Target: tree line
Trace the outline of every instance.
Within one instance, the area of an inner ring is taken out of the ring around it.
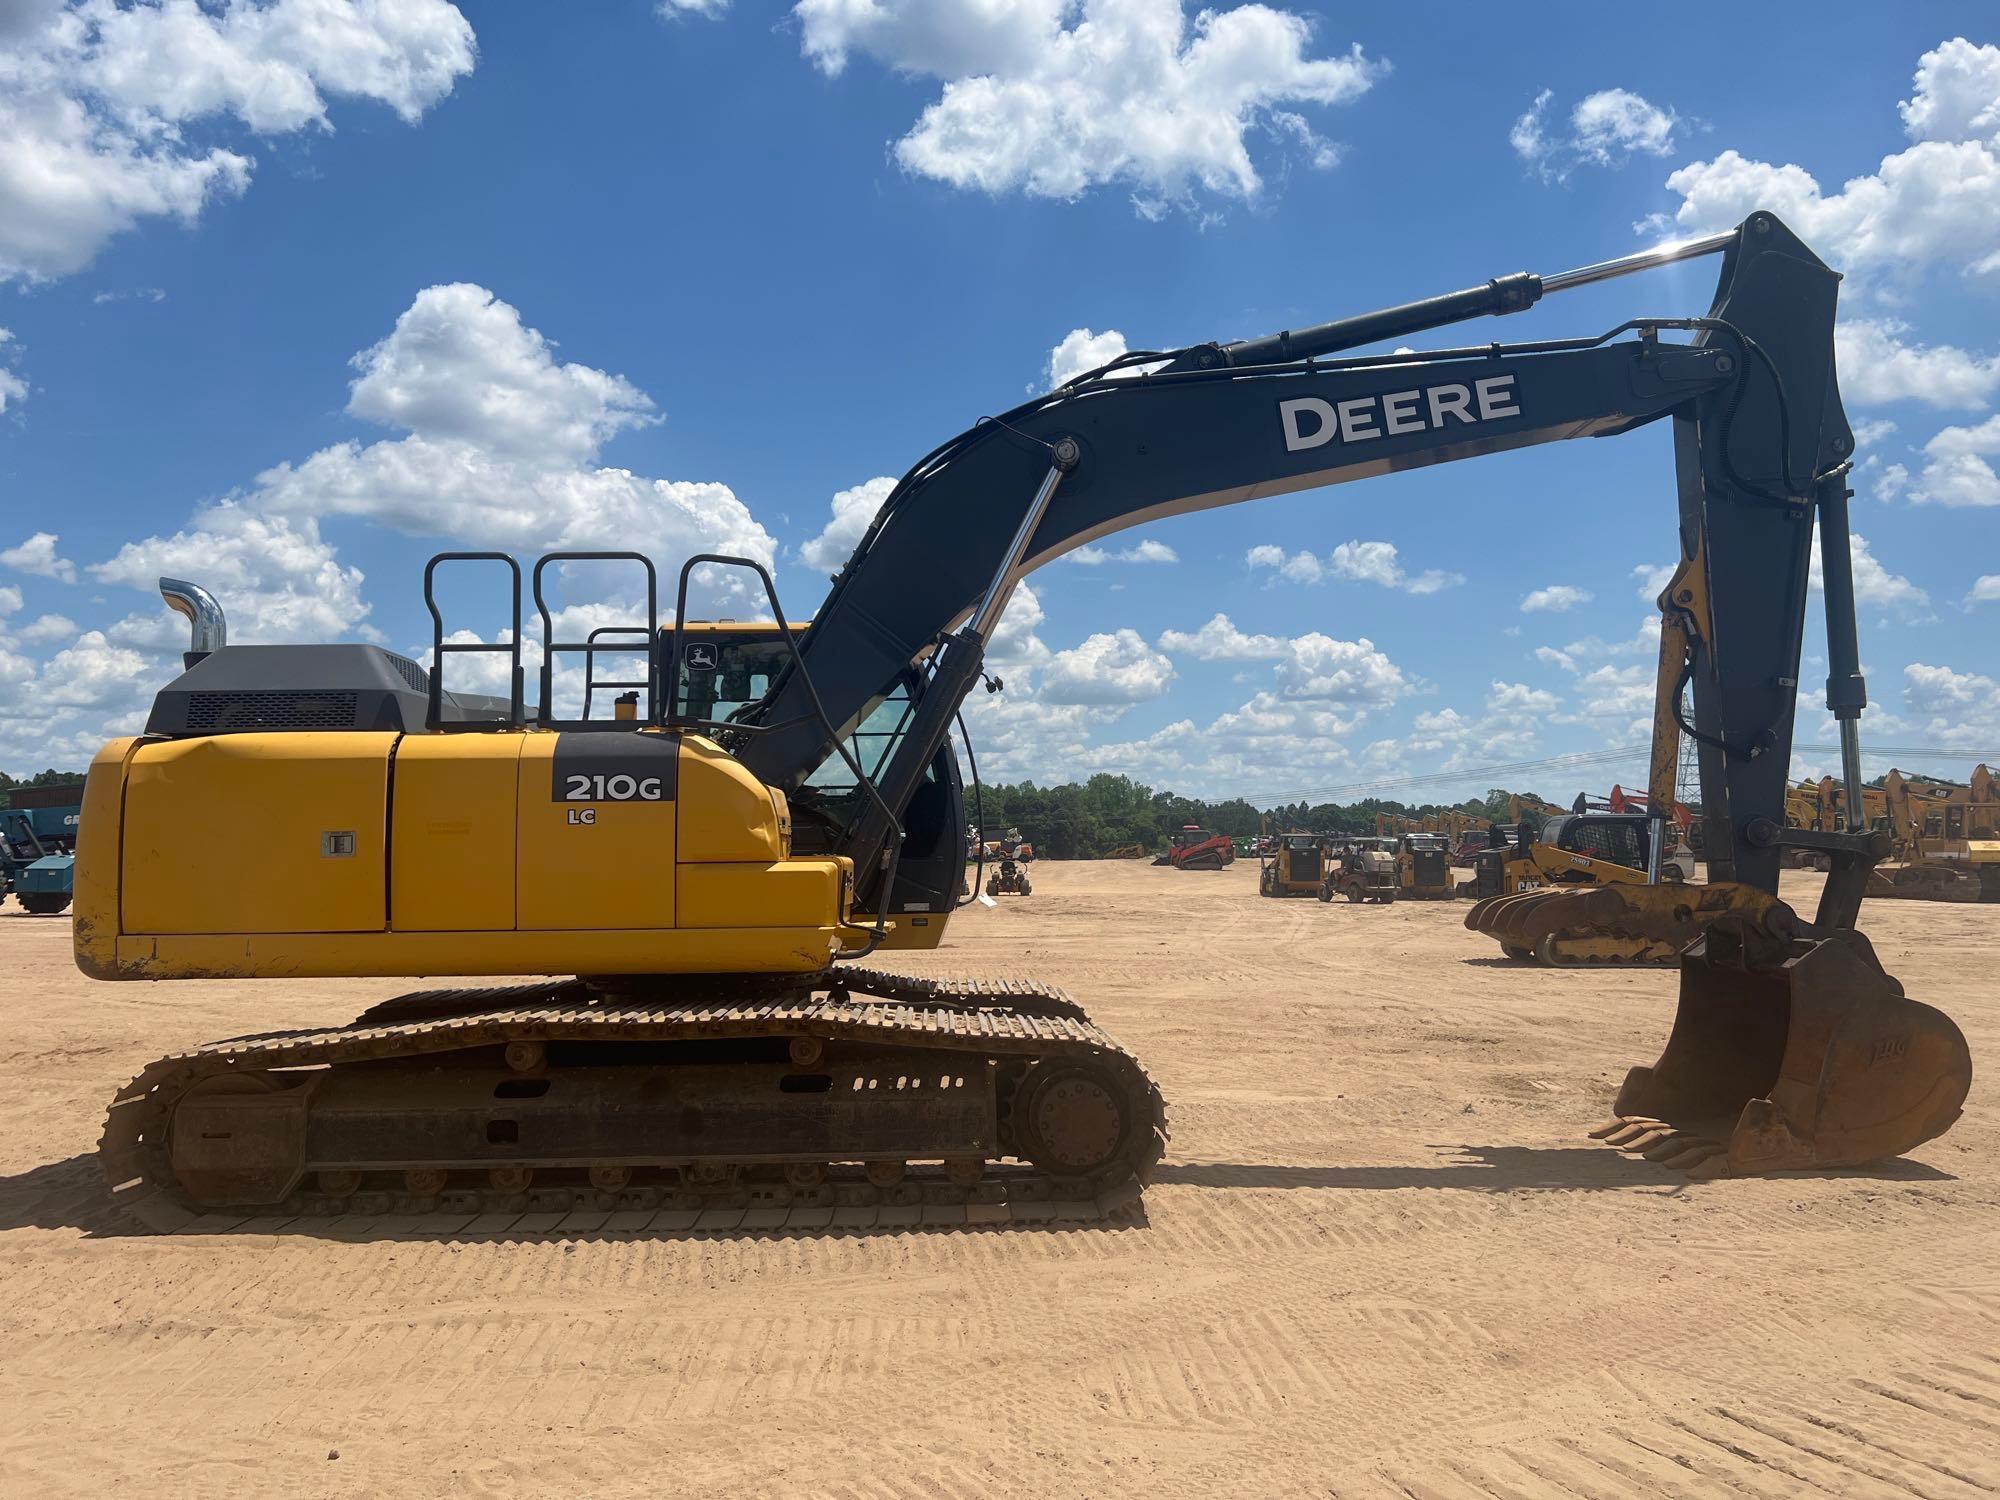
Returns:
[[[1016,828],[1041,857],[1096,858],[1117,847],[1138,844],[1151,853],[1165,849],[1170,834],[1189,824],[1236,838],[1258,835],[1268,813],[1273,829],[1342,835],[1374,833],[1377,813],[1416,817],[1453,810],[1499,822],[1506,822],[1510,791],[1491,788],[1485,797],[1451,804],[1413,803],[1369,797],[1350,804],[1298,802],[1264,810],[1241,798],[1213,802],[1156,790],[1120,774],[1100,773],[1083,782],[1043,788],[1031,781],[984,787],[979,814],[986,839],[998,839],[1006,829]]]

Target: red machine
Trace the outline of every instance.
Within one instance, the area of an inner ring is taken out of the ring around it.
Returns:
[[[1228,835],[1210,833],[1196,825],[1185,825],[1182,829],[1170,835],[1169,851],[1153,860],[1155,865],[1166,865],[1185,870],[1218,870],[1235,860],[1234,842]]]
[[[1648,795],[1640,792],[1625,792],[1619,785],[1614,784],[1607,802],[1607,810],[1617,813],[1630,812],[1645,813],[1648,808]],[[1670,816],[1685,836],[1693,822],[1693,815],[1687,805],[1675,800]]]

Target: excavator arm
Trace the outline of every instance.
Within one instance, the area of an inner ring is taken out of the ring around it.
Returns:
[[[882,921],[933,900],[935,880],[909,901],[898,878],[898,811],[909,807],[967,692],[982,678],[985,652],[1021,577],[1073,548],[1161,517],[1573,438],[1614,436],[1663,419],[1672,423],[1681,566],[1663,597],[1662,712],[1697,744],[1708,886],[1604,885],[1564,907],[1538,902],[1538,921],[1601,923],[1640,957],[1679,952],[1682,1002],[1662,1057],[1628,1076],[1604,1138],[1710,1174],[1859,1161],[1896,1153],[1949,1128],[1970,1085],[1970,1053],[1950,1018],[1905,998],[1854,927],[1870,871],[1888,842],[1863,824],[1858,719],[1867,699],[1858,656],[1847,509],[1854,440],[1838,395],[1833,339],[1838,277],[1770,213],[1755,212],[1732,232],[1544,279],[1521,274],[1430,301],[1243,343],[1128,356],[957,436],[904,475],[836,580],[794,669],[751,714],[764,729],[741,752],[760,778],[796,790],[830,752],[819,725],[851,726],[910,663],[926,663],[927,685],[869,799],[831,840],[855,864],[858,904]],[[1547,293],[1710,252],[1722,256],[1718,287],[1706,316],[1637,318],[1597,337],[1357,356],[1344,351],[1475,317],[1519,311]],[[1849,821],[1844,831],[1788,829],[1784,814],[1814,529],[1824,575],[1829,707],[1839,725]],[[1823,852],[1832,867],[1811,925],[1776,898],[1785,845]],[[1650,783],[1661,812],[1671,806],[1664,717]],[[1678,707],[1691,685],[1692,720]]]
[[[787,672],[751,717],[768,728],[742,748],[743,759],[764,781],[794,792],[831,752],[810,702],[815,688],[831,723],[851,727],[910,663],[929,660],[928,690],[879,778],[883,804],[863,807],[834,845],[855,861],[862,901],[878,909],[895,835],[891,812],[908,806],[965,695],[981,677],[986,647],[1020,578],[1078,546],[1161,517],[1568,439],[1617,435],[1660,420],[1673,422],[1683,557],[1700,560],[1709,627],[1691,669],[1712,870],[1774,892],[1815,512],[1843,544],[1825,560],[1838,715],[1859,714],[1842,483],[1853,444],[1835,383],[1832,336],[1838,278],[1771,214],[1758,212],[1735,231],[1550,278],[1514,275],[1447,297],[1255,341],[1127,358],[958,435],[904,475],[840,574],[801,649],[807,673]],[[1706,252],[1723,256],[1717,293],[1706,317],[1637,319],[1598,337],[1339,358],[1342,350],[1473,316],[1518,311],[1546,293]]]

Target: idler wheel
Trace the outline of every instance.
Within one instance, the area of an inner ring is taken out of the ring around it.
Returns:
[[[1122,1089],[1100,1069],[1079,1065],[1040,1066],[1024,1082],[1014,1115],[1023,1153],[1035,1166],[1057,1175],[1083,1175],[1099,1169],[1116,1158],[1130,1130]]]

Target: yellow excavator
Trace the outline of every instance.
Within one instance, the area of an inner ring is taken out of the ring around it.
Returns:
[[[1604,1138],[1705,1175],[1829,1165],[1896,1155],[1950,1128],[1970,1084],[1966,1043],[1948,1017],[1907,998],[1854,927],[1877,838],[1784,827],[1785,780],[1814,526],[1820,531],[1835,712],[1849,785],[1857,787],[1861,704],[1844,481],[1854,454],[1832,363],[1837,276],[1769,212],[1733,230],[1550,277],[1518,273],[1420,302],[1243,341],[1130,353],[943,442],[895,484],[804,634],[791,630],[760,565],[705,553],[685,560],[664,626],[654,565],[635,554],[556,554],[532,571],[542,645],[538,702],[524,702],[521,566],[501,554],[443,554],[426,571],[434,653],[429,668],[373,645],[262,646],[206,641],[156,699],[144,732],[106,745],[88,775],[77,868],[75,959],[87,975],[117,981],[546,974],[538,983],[412,991],[343,1024],[241,1037],[159,1059],[113,1100],[99,1154],[116,1199],[149,1224],[316,1214],[649,1213],[662,1228],[1047,1221],[1123,1211],[1166,1145],[1164,1102],[1138,1061],[1067,995],[1034,982],[919,979],[866,964],[877,951],[937,944],[965,890],[965,807],[949,736],[1009,600],[1027,572],[1123,528],[1162,517],[1541,444],[1672,423],[1684,566],[1669,592],[1683,610],[1711,873],[1750,895],[1680,955],[1681,1006],[1661,1056],[1627,1076]],[[1722,258],[1717,294],[1706,315],[1637,318],[1594,336],[1374,354],[1425,330],[1530,307],[1544,295],[1707,254]],[[544,585],[548,568],[620,560],[644,586],[645,612],[617,642],[631,702],[608,715],[565,715],[552,688],[553,664],[610,644],[557,639]],[[686,627],[690,576],[735,567],[755,576],[771,606],[770,660],[713,695],[679,692],[683,677],[727,671],[723,642]],[[431,580],[445,566],[489,570],[515,623],[500,645],[449,640]],[[1834,862],[1812,919],[1775,899],[1781,850],[1802,839]],[[490,697],[452,691],[444,679],[470,649],[501,655],[512,690]],[[1650,911],[1675,893],[1633,886]]]
[[[1662,615],[1648,779],[1643,812],[1589,812],[1580,796],[1574,813],[1546,817],[1539,834],[1508,851],[1493,851],[1475,877],[1477,900],[1464,925],[1497,940],[1508,957],[1559,966],[1672,963],[1716,922],[1762,924],[1777,907],[1775,870],[1767,880],[1735,880],[1729,872],[1742,861],[1709,859],[1710,881],[1697,886],[1676,858],[1676,775],[1681,735],[1691,734],[1707,757],[1729,758],[1732,742],[1683,719],[1682,696],[1715,638],[1715,606],[1706,537],[1696,531],[1659,600]],[[1813,832],[1791,826],[1794,793],[1780,776],[1773,816],[1760,817],[1755,834],[1770,849],[1790,843],[1820,851],[1850,835]],[[1870,865],[1888,848],[1880,837],[1867,837]],[[1741,757],[1762,758],[1761,738]],[[1859,668],[1835,675],[1858,684]],[[1822,507],[1822,546],[1830,533]],[[1851,838],[1864,839],[1865,824],[1857,824]],[[1709,759],[1703,759],[1703,783],[1709,785]],[[1710,816],[1705,831],[1713,836],[1717,819]],[[1858,782],[1858,748],[1851,768]]]
[[[2000,801],[1992,772],[1984,764],[1975,767],[1968,782],[1958,783],[1930,777],[1907,777],[1894,768],[1883,777],[1881,787],[1863,787],[1858,805],[1866,825],[1886,831],[1891,841],[1888,859],[1873,870],[1866,891],[1870,899],[1910,899],[1955,902],[2000,901]],[[1798,784],[1787,792],[1787,822],[1793,826],[1823,829],[1839,828],[1845,809],[1843,790],[1831,776]],[[1823,856],[1808,856],[1810,862],[1823,869],[1827,863]]]
[[[1981,763],[1965,785],[1921,776],[1907,778],[1894,768],[1885,776],[1879,794],[1893,843],[1890,863],[1876,867],[1867,892],[1871,898],[1922,899],[1961,902],[2000,901],[2000,805],[1992,772]]]

